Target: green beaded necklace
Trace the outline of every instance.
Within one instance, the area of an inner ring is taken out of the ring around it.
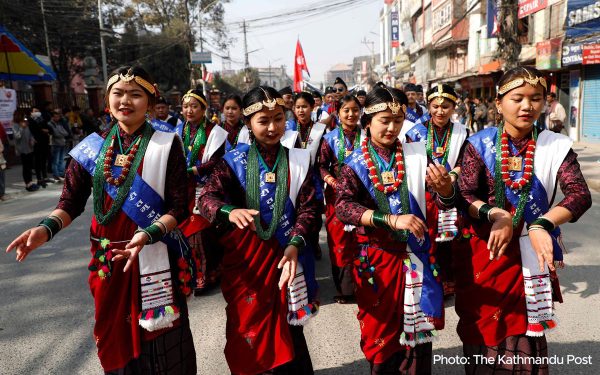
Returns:
[[[272,237],[283,214],[286,200],[288,196],[288,159],[283,147],[284,146],[280,146],[277,157],[277,161],[273,168],[276,172],[276,187],[275,200],[272,218],[266,231],[261,224],[260,214],[255,216],[254,219],[257,235],[263,240],[267,240]],[[264,163],[255,143],[252,143],[248,152],[246,176],[246,198],[249,209],[253,209],[260,212],[260,175],[259,162]]]
[[[397,215],[407,214],[410,210],[409,195],[407,183],[407,173],[405,173],[400,187],[401,211]],[[375,197],[379,210],[386,214],[390,214],[391,212],[388,200],[386,194],[374,188]],[[392,232],[393,237],[401,242],[405,242],[408,240],[409,232],[408,230],[401,230]],[[372,155],[374,154],[378,160],[383,161],[369,141],[369,153],[371,157],[371,161],[373,159]],[[378,162],[372,164],[374,164],[378,178],[381,180],[380,168],[379,167]],[[390,163],[390,167],[394,160],[394,155],[391,156]],[[403,153],[403,150],[399,151]]]
[[[339,144],[337,156],[338,166],[338,176],[341,170],[342,165],[346,157],[346,140],[345,136],[343,132],[343,127],[341,124],[338,126],[339,136]],[[353,150],[359,149],[360,145],[360,129],[358,129],[355,138]]]
[[[93,178],[93,195],[94,213],[97,222],[101,225],[106,225],[121,208],[128,194],[136,174],[144,155],[153,132],[152,126],[146,123],[143,126],[142,138],[137,152],[133,161],[129,172],[123,184],[117,188],[117,195],[107,213],[103,212],[105,194],[104,187],[106,181],[104,177],[103,168],[106,152],[111,143],[112,137],[118,133],[119,128],[118,124],[114,124],[103,143],[97,162]]]
[[[498,208],[504,209],[506,200],[505,189],[505,183],[502,177],[501,164],[501,151],[500,153],[501,138],[503,131],[504,125],[502,122],[498,127],[496,140],[495,171],[495,180],[494,184],[495,192],[495,203]],[[524,209],[528,199],[532,184],[533,175],[529,182],[521,190],[517,207],[512,219],[513,228],[517,227],[523,215]],[[533,137],[536,142],[537,140],[537,132],[535,126],[533,129]]]
[[[199,157],[199,151],[202,146],[206,145],[207,141],[206,131],[205,126],[205,122],[203,119],[202,122],[199,124],[197,132],[192,141],[190,141],[191,125],[188,121],[184,126],[184,149],[192,152],[191,153],[187,167],[190,168],[196,165],[196,163]],[[190,142],[192,143],[191,150],[190,147]]]
[[[437,134],[434,130],[434,124],[429,121],[427,125],[428,129],[428,135],[426,145],[426,150],[427,154],[431,160],[435,160],[433,152],[434,144],[433,146],[434,137],[437,141]],[[451,137],[453,128],[452,122],[446,129],[443,139],[445,144],[444,153],[442,161],[440,165],[445,166],[447,162],[449,154],[451,141]],[[437,143],[439,146],[439,139]]]

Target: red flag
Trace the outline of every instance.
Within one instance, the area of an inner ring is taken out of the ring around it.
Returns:
[[[302,47],[298,39],[297,43],[295,55],[294,82],[294,86],[293,88],[294,92],[298,92],[302,91],[303,71],[305,71],[310,76],[302,48]]]

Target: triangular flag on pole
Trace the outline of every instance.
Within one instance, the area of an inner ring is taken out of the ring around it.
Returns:
[[[310,76],[304,55],[302,47],[298,38],[297,42],[295,55],[295,59],[294,66],[295,64],[294,73],[294,92],[302,92],[303,70]]]

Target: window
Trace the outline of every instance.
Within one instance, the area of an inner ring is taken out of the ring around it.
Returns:
[[[550,38],[554,38],[563,34],[564,32],[565,10],[565,2],[566,1],[562,0],[552,5],[551,4],[550,13]]]
[[[433,30],[437,31],[447,26],[449,26],[452,20],[452,1],[448,1],[433,11]]]

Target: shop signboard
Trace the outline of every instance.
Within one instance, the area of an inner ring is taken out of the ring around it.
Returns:
[[[600,43],[595,43],[593,44],[588,44],[583,46],[582,57],[582,61],[583,65],[587,65],[600,64]]]
[[[536,43],[536,68],[542,70],[555,69],[559,69],[561,66],[561,60],[560,56],[561,52],[561,38],[555,38]]]
[[[518,17],[519,19],[523,18],[540,10],[544,9],[547,5],[547,0],[518,0]]]
[[[600,1],[594,0],[569,0],[567,3],[566,32],[566,38],[574,38],[597,33],[600,28]]]
[[[398,11],[394,9],[391,13],[391,47],[394,48],[398,48],[399,46],[399,18]]]

